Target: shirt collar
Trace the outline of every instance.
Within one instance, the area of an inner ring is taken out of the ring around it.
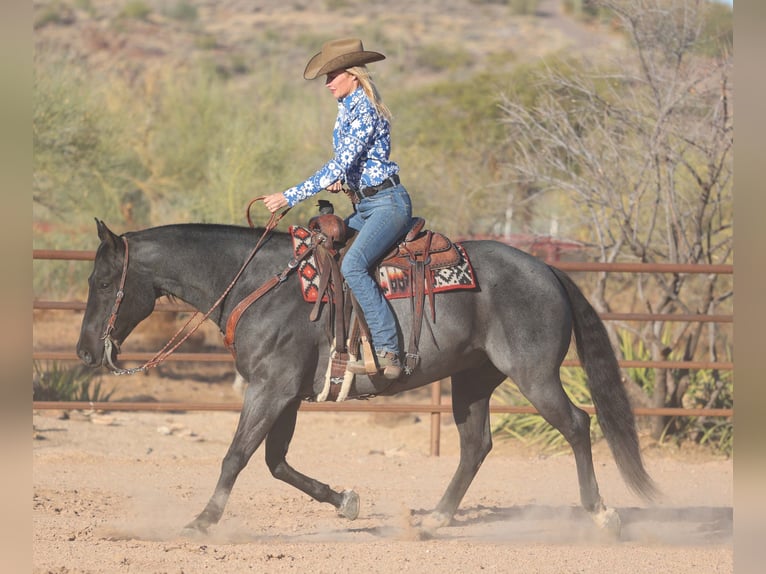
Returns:
[[[349,94],[343,98],[338,101],[339,107],[343,107],[348,110],[353,109],[365,96],[364,89],[360,86]]]

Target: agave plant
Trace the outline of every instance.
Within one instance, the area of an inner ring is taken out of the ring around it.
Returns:
[[[114,391],[102,392],[100,377],[91,388],[95,376],[94,372],[83,365],[78,364],[73,367],[67,368],[56,362],[47,363],[43,366],[37,360],[33,364],[33,401],[65,401],[88,402],[107,402]]]

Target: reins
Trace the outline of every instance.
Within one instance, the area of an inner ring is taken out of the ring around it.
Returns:
[[[112,373],[116,375],[128,375],[147,370],[158,365],[165,360],[192,335],[222,302],[229,293],[266,239],[290,209],[289,206],[280,213],[272,213],[264,231],[238,271],[227,287],[211,307],[183,337],[178,339],[191,323],[201,312],[195,311],[189,319],[154,356],[141,366],[129,369],[122,369],[113,364],[111,355],[113,346],[120,350],[118,345],[111,336],[121,303],[124,297],[124,290],[127,274],[129,251],[127,237],[122,236],[125,252],[122,274],[115,302],[101,338],[104,340],[105,358]],[[247,207],[246,214],[248,223],[251,229],[255,227],[250,216],[250,210],[253,203],[262,199],[266,196],[259,196],[250,201]],[[287,269],[277,277],[281,276],[283,282]],[[270,288],[279,283],[272,280]],[[288,270],[292,268],[288,263]]]

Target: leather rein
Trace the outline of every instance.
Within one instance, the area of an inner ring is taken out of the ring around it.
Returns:
[[[229,293],[264,242],[269,235],[277,226],[279,222],[291,208],[287,207],[280,213],[272,213],[263,233],[228,286],[211,307],[183,337],[180,336],[200,313],[196,310],[189,319],[154,356],[141,366],[129,369],[118,368],[112,361],[112,351],[115,347],[119,353],[119,343],[111,337],[121,304],[124,298],[124,290],[127,274],[129,255],[129,248],[127,238],[122,236],[125,252],[121,277],[115,301],[101,337],[104,341],[104,350],[106,363],[111,372],[116,375],[128,375],[147,370],[161,363],[192,335],[222,302]],[[312,249],[308,249],[298,260],[292,259],[281,273],[273,277],[246,299],[251,303],[264,294],[285,280],[287,276]],[[249,226],[255,228],[250,216],[250,209],[254,202],[263,200],[265,196],[259,196],[249,202],[246,213]],[[229,329],[227,324],[227,332],[225,340],[226,346],[233,352],[233,331],[229,342]],[[230,316],[229,324],[233,323]],[[253,298],[254,294],[258,293],[257,297]]]

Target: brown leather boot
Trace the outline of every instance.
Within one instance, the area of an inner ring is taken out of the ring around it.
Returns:
[[[392,352],[379,351],[376,355],[378,365],[386,379],[397,379],[401,375],[402,369],[401,363],[397,354]]]
[[[379,372],[382,372],[383,376],[388,379],[396,379],[401,375],[402,369],[400,361],[396,353],[383,351],[378,351],[375,355],[375,364]],[[365,365],[364,359],[362,358],[348,362],[346,367],[347,371],[356,374],[368,374]]]

